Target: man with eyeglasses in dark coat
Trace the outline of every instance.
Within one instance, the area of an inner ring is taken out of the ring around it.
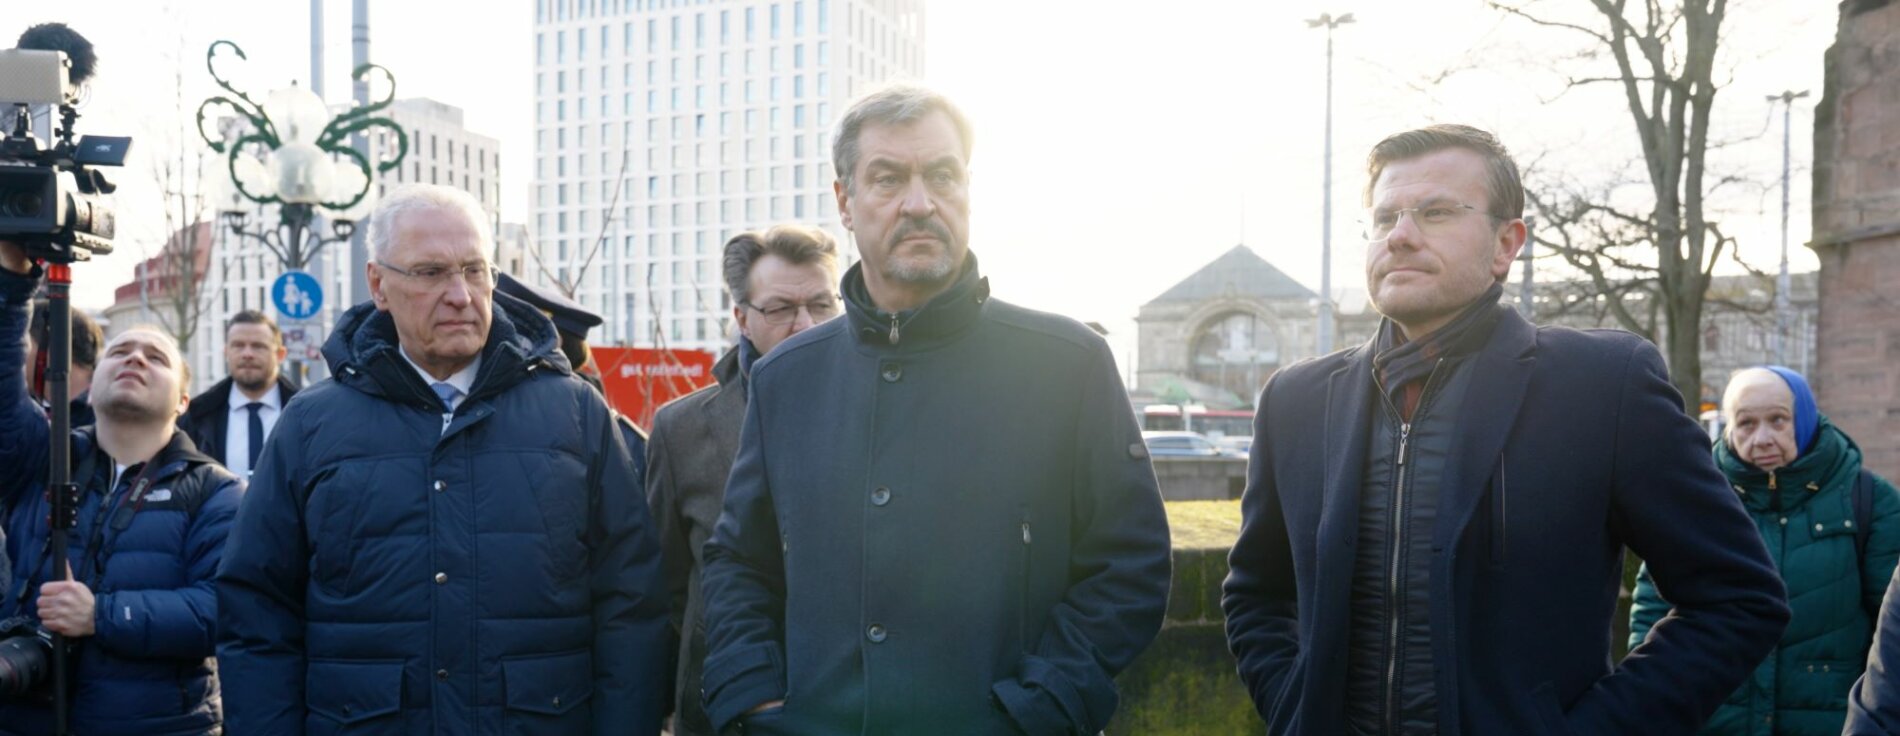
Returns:
[[[1499,303],[1503,283],[1526,237],[1523,190],[1515,163],[1493,135],[1466,125],[1439,125],[1392,135],[1374,147],[1368,162],[1366,287],[1385,320],[1369,343],[1285,368],[1270,378],[1258,401],[1241,533],[1231,554],[1223,601],[1229,641],[1244,682],[1270,733],[1321,736],[1372,734],[1688,734],[1696,729],[1772,649],[1789,618],[1783,586],[1755,528],[1710,458],[1707,436],[1686,412],[1655,347],[1629,332],[1539,328]],[[1610,660],[1610,636],[1626,546],[1642,557],[1675,607],[1620,664]]]
[[[770,352],[786,339],[837,316],[843,308],[835,292],[838,280],[837,245],[823,229],[800,225],[780,225],[761,232],[741,232],[726,243],[722,266],[739,335],[735,344],[713,367],[716,382],[667,404],[655,415],[648,460],[647,492],[660,541],[672,605],[674,632],[679,639],[672,736],[710,736],[714,734],[700,698],[700,675],[705,653],[702,595],[699,582],[704,547],[720,514],[726,483],[736,452],[748,394],[748,376],[754,361]]]

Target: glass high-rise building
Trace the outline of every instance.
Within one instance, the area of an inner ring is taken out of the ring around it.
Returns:
[[[593,335],[595,343],[722,350],[730,341],[731,303],[722,286],[720,261],[723,242],[737,232],[784,222],[814,223],[832,232],[849,255],[832,191],[831,128],[849,100],[887,81],[923,76],[924,0],[537,0],[535,31],[536,124],[531,229],[534,253],[526,267],[534,280],[572,285],[577,299],[607,319]]]

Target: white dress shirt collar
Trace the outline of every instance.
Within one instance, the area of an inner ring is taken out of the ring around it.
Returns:
[[[460,391],[464,400],[469,395],[481,363],[482,359],[479,352],[474,360],[462,369],[448,377],[445,381]],[[399,347],[398,352],[402,357],[418,374],[426,385],[432,386],[436,383],[444,381],[437,379],[408,356],[407,352]]]
[[[254,400],[244,394],[234,380],[229,391],[227,402],[228,410],[234,414],[246,410],[243,408]],[[263,397],[255,400],[262,403],[268,410],[281,410],[282,406],[281,387],[273,382]]]

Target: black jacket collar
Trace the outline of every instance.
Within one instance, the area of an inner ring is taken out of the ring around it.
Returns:
[[[923,350],[939,345],[961,334],[978,320],[991,293],[987,278],[981,276],[976,254],[968,252],[962,270],[950,287],[919,307],[894,314],[879,309],[871,298],[864,280],[862,262],[853,265],[844,277],[843,286],[847,314],[853,333],[861,344],[901,351]]]
[[[196,422],[207,420],[229,411],[229,397],[233,380],[228,376],[192,398],[186,412],[187,421]],[[280,394],[280,405],[287,405],[289,401],[300,388],[286,376],[280,373],[275,381]]]
[[[149,476],[155,481],[161,481],[183,471],[191,465],[212,464],[217,462],[200,451],[184,430],[174,427],[170,439],[153,457],[147,464],[156,464],[157,470]],[[84,457],[83,453],[98,452],[108,462],[117,462],[104,454],[104,449],[97,443],[96,426],[85,426],[74,431],[74,457]],[[84,487],[89,480],[76,478],[74,482]]]

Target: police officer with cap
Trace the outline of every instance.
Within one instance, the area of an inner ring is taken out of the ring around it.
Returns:
[[[590,329],[603,323],[602,317],[588,310],[580,304],[553,289],[527,284],[506,273],[501,273],[496,290],[528,303],[549,316],[556,327],[561,339],[561,349],[576,373],[599,389],[601,385],[598,378],[581,371],[591,358],[586,341],[587,334]]]
[[[581,369],[590,362],[591,356],[586,340],[588,330],[603,323],[603,318],[554,289],[527,284],[507,273],[500,273],[496,290],[526,302],[550,317],[561,339],[561,350],[568,359],[575,374],[604,394],[604,389],[599,376]],[[644,485],[646,459],[646,432],[616,410],[614,414],[625,441],[635,460],[636,472]]]

